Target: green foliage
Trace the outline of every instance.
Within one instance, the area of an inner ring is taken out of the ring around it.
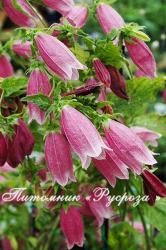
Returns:
[[[132,80],[128,80],[127,83],[127,92],[130,98],[128,102],[115,96],[114,94],[111,94],[109,99],[113,102],[113,108],[115,113],[120,113],[123,117],[127,119],[129,123],[132,123],[133,119],[137,116],[144,114],[145,111],[148,107],[150,103],[156,99],[157,93],[163,89],[164,85],[164,78],[162,77],[158,77],[154,79],[150,79],[143,77],[139,78],[133,78]]]
[[[71,49],[74,54],[75,54],[77,58],[81,63],[86,64],[86,63],[90,56],[89,52],[86,51],[82,49],[82,47],[77,43],[76,42],[73,49]]]
[[[25,77],[11,77],[9,78],[4,78],[6,79],[1,78],[0,81],[0,89],[1,87],[4,92],[4,96],[6,97],[10,97],[8,96],[14,95],[18,96],[19,95],[23,92],[24,93],[27,86],[27,81],[29,80]]]
[[[116,224],[111,227],[109,238],[109,243],[110,249],[114,250],[125,249],[131,250],[140,249],[141,245],[140,246],[142,239],[142,235],[138,232],[127,222],[121,222],[117,224]]]
[[[24,97],[22,100],[28,102],[28,103],[32,103],[35,104],[43,110],[47,110],[50,106],[51,105],[51,101],[49,97],[45,95],[44,95],[41,93],[38,94]]]
[[[106,64],[107,65],[111,65],[118,68],[121,68],[123,63],[123,57],[121,55],[120,51],[118,47],[114,45],[112,41],[100,40],[101,41],[97,42],[96,49],[95,51],[96,57],[100,58],[102,62]]]
[[[158,200],[154,206],[149,208],[150,207],[145,206],[146,216],[147,222],[152,225],[152,226],[156,228],[161,232],[166,233],[166,219],[165,221],[166,215],[166,198]]]

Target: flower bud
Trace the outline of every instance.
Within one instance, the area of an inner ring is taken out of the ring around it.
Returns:
[[[93,64],[93,66],[95,70],[96,76],[99,81],[103,83],[108,87],[110,87],[111,83],[111,79],[110,74],[108,70],[104,64],[99,60],[101,59],[94,59]]]

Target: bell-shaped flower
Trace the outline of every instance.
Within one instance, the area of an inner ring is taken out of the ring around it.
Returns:
[[[14,127],[14,134],[12,139],[8,138],[8,157],[7,161],[9,165],[13,167],[17,167],[20,163],[22,163],[25,157],[31,155],[34,145],[34,138],[31,132],[24,121],[20,119],[19,119],[17,124]]]
[[[132,171],[138,174],[141,174],[142,170],[142,164],[152,165],[156,163],[156,161],[153,156],[152,152],[147,148],[143,142],[131,129],[124,125],[118,122],[111,120],[105,126],[104,130],[107,141],[109,145],[114,151],[121,161],[125,163]]]
[[[113,90],[114,94],[121,98],[128,100],[129,98],[127,94],[126,87],[126,83],[124,77],[120,74],[119,70],[118,70],[114,67],[109,67],[109,70],[111,78],[111,87],[110,85],[112,92]]]
[[[84,6],[73,6],[70,11],[66,17],[70,24],[78,28],[82,28],[85,24],[87,20],[88,16],[88,8]]]
[[[78,80],[79,76],[78,69],[84,70],[87,67],[80,63],[71,51],[60,41],[56,38],[52,36],[45,34],[41,33],[35,37],[35,40],[40,54],[42,58],[47,65],[49,69],[50,69],[57,75],[64,80]]]
[[[37,23],[39,20],[36,14],[35,13],[26,1],[27,0],[16,0],[18,1],[10,0],[2,0],[3,5],[4,9],[8,16],[12,21],[14,23],[19,26],[28,27],[35,27]]]
[[[43,0],[43,1],[46,5],[60,13],[64,16],[66,16],[71,10],[71,9],[74,5],[74,1],[72,0],[55,0],[57,1],[53,0]]]
[[[115,187],[116,183],[116,178],[123,179],[128,179],[128,172],[127,168],[128,168],[119,158],[114,152],[115,151],[110,151],[106,150],[106,158],[102,160],[98,160],[93,158],[93,162],[97,170],[108,180],[109,184],[113,187]]]
[[[93,61],[93,65],[96,75],[96,76],[98,80],[99,81],[103,83],[108,87],[110,87],[111,83],[111,79],[110,74],[108,70],[104,64],[102,63],[100,59],[94,59]]]
[[[32,56],[31,43],[30,41],[27,41],[23,43],[21,40],[16,41],[13,45],[13,50],[16,54],[25,58],[30,58]]]
[[[73,166],[71,153],[70,146],[64,135],[57,133],[52,132],[46,137],[45,148],[45,157],[47,166],[51,174],[51,175],[53,182],[56,182],[61,185],[64,186],[68,184],[69,180],[74,181],[75,181],[75,178],[73,172]]]
[[[73,150],[80,158],[82,162],[83,168],[87,169],[90,163],[91,159],[91,157],[98,158],[99,158],[103,157],[104,149],[109,149],[105,144],[102,139],[99,133],[95,127],[88,118],[74,108],[70,106],[64,106],[62,110],[61,120],[62,128],[62,129],[70,144]]]
[[[0,132],[0,167],[1,167],[5,164],[6,160],[7,162],[8,150],[6,142],[4,135]]]
[[[6,55],[0,55],[0,77],[5,78],[12,76],[14,74],[13,69],[13,67],[8,58]]]
[[[149,196],[149,200],[148,201],[149,205],[154,205],[154,204],[156,200],[156,196],[162,197],[166,197],[166,188],[162,182],[161,182],[159,178],[149,171],[148,170],[144,170],[142,174],[143,182],[144,190],[145,194]]]
[[[69,249],[71,249],[76,245],[80,247],[82,247],[84,242],[84,227],[81,215],[77,208],[73,206],[70,206],[66,212],[64,209],[61,209],[60,216],[60,225],[61,229],[65,236],[68,250]]]
[[[82,206],[80,208],[80,212],[86,217],[94,217],[95,219],[95,226],[100,227],[103,225],[104,219],[110,219],[113,214],[113,210],[112,209],[109,205],[109,201],[107,196],[98,197],[97,191],[94,191],[98,189],[98,187],[93,190],[93,191],[89,192],[88,196],[87,197],[82,199],[81,204],[82,202]],[[95,192],[96,192],[97,195],[95,195]]]
[[[111,32],[114,29],[118,29],[123,27],[125,23],[124,22],[123,18],[121,17],[117,11],[107,4],[103,3],[100,3],[97,8],[97,16],[102,29],[106,34]]]
[[[153,55],[149,48],[144,41],[142,41],[136,38],[133,38],[131,42],[126,41],[125,43],[129,54],[131,58],[134,63],[140,70],[144,72],[145,75],[151,78],[157,77],[156,76],[156,63]]]
[[[41,93],[48,96],[50,94],[52,87],[49,81],[48,77],[45,73],[38,69],[35,69],[31,74],[29,78],[27,90],[27,95],[33,95]],[[39,108],[36,104],[30,103],[28,105],[30,120],[29,118],[30,123],[32,120],[36,120],[39,124],[43,124],[45,121],[45,112]]]
[[[143,142],[148,143],[155,147],[159,146],[158,145],[157,138],[158,140],[161,136],[162,135],[158,133],[143,127],[135,126],[130,128],[132,129],[132,131],[138,135],[143,141]]]

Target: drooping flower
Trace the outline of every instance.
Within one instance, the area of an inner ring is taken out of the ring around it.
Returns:
[[[43,2],[51,8],[62,14],[64,16],[66,16],[71,10],[71,9],[74,5],[74,4],[73,0],[57,0],[59,1],[55,0],[57,1],[53,0],[55,1],[51,0],[43,0]]]
[[[104,129],[105,135],[108,143],[118,157],[123,162],[134,172],[138,174],[141,174],[142,170],[142,164],[153,165],[157,162],[156,161],[153,156],[151,151],[147,148],[143,142],[131,129],[124,125],[118,122],[111,120],[110,120]]]
[[[99,102],[103,101],[102,102],[108,101],[107,100],[106,92],[104,88],[101,88],[100,93],[97,100]],[[112,114],[113,112],[113,110],[111,106],[109,105],[107,105],[101,109],[98,110],[107,114]]]
[[[10,0],[2,0],[4,9],[9,17],[15,24],[19,26],[30,27],[35,27],[38,20],[38,18],[34,11],[31,8],[25,0],[16,0],[18,1]]]
[[[28,82],[27,93],[27,95],[33,95],[41,93],[48,96],[50,94],[52,87],[49,81],[48,77],[45,73],[38,69],[35,69],[31,74]],[[43,124],[45,121],[45,112],[42,110],[36,105],[32,103],[29,103],[28,105],[30,120],[28,121],[36,120],[39,124]]]
[[[121,17],[117,11],[110,6],[104,3],[100,3],[97,8],[97,16],[102,29],[106,34],[110,32],[114,29],[118,29],[123,27],[125,23],[124,22],[123,18]]]
[[[7,56],[5,55],[0,55],[0,77],[5,78],[12,76],[14,74],[12,65],[9,60]]]
[[[35,37],[35,38],[38,49],[42,58],[49,68],[57,75],[64,80],[79,80],[79,76],[78,69],[84,70],[85,68],[86,70],[86,66],[82,65],[76,58],[70,50],[60,41],[56,38],[52,36],[45,34],[40,34]]]
[[[20,163],[22,163],[25,157],[26,156],[31,155],[34,145],[34,138],[31,132],[24,121],[20,119],[19,119],[17,124],[14,127],[14,134],[12,139],[8,138],[8,157],[7,161],[9,165],[13,167],[17,167]]]
[[[69,144],[64,135],[57,133],[52,132],[46,137],[45,148],[45,157],[47,166],[51,174],[53,182],[58,182],[58,184],[65,186],[70,181],[68,180],[75,181],[75,178],[73,172],[73,167],[71,153]]]
[[[141,176],[142,176],[143,180],[144,190],[145,194],[149,196],[149,200],[148,201],[149,205],[154,205],[154,204],[156,200],[156,196],[162,197],[166,197],[166,188],[163,183],[159,180],[159,178],[154,175],[154,174],[147,170],[144,170]]]
[[[84,6],[73,6],[66,17],[67,19],[70,23],[72,25],[78,28],[82,28],[85,24],[87,20],[88,16],[88,8]]]
[[[110,85],[112,92],[113,90],[114,94],[121,98],[128,100],[129,98],[127,94],[126,87],[126,83],[124,77],[120,74],[119,70],[118,70],[114,67],[109,67],[109,70],[111,78],[111,87]]]
[[[99,133],[95,127],[87,117],[83,115],[83,114],[72,107],[70,106],[64,106],[62,110],[62,111],[61,119],[62,129],[66,136],[74,152],[80,157],[83,167],[83,168],[87,169],[90,163],[91,159],[91,157],[98,158],[102,157],[103,155],[103,150],[106,149],[110,150],[109,149],[104,143]]]
[[[80,213],[87,217],[94,217],[96,221],[95,222],[95,226],[100,227],[101,227],[104,221],[104,219],[110,219],[113,214],[113,211],[111,207],[109,206],[108,205],[108,197],[104,196],[99,198],[96,196],[94,192],[96,192],[94,188],[94,191],[89,192],[87,197],[82,199],[81,202],[82,202],[82,206],[80,208]]]
[[[93,62],[93,66],[95,70],[96,76],[99,81],[103,83],[108,87],[110,87],[111,83],[111,79],[110,74],[108,70],[104,64],[102,63],[100,59],[94,59]]]
[[[123,179],[128,179],[128,172],[127,167],[119,158],[114,152],[115,151],[107,151],[106,149],[106,159],[100,160],[94,159],[93,157],[93,162],[98,171],[108,180],[109,184],[113,187],[115,187],[116,183],[116,178]]]
[[[125,42],[128,52],[132,60],[137,66],[140,70],[144,72],[147,77],[154,78],[156,75],[156,63],[153,55],[149,48],[144,41],[142,41],[136,38],[133,38],[131,42]]]
[[[60,223],[61,229],[64,234],[66,238],[67,247],[68,249],[72,249],[74,245],[76,245],[80,247],[82,247],[84,242],[84,227],[80,212],[79,212],[77,208],[73,206],[70,206],[66,212],[64,209],[61,209],[60,216]]]
[[[92,77],[91,77],[87,79],[85,84],[87,85],[85,86],[91,85],[89,86],[94,85],[98,84],[98,80],[96,78]]]
[[[19,41],[16,41],[13,45],[13,51],[20,56],[24,57],[25,58],[30,58],[32,56],[31,43],[30,41],[27,41],[23,43],[20,39]]]
[[[4,135],[0,132],[0,167],[2,167],[5,163],[7,159],[8,151],[7,145],[6,142]]]
[[[130,128],[132,129],[132,131],[138,135],[145,143],[149,143],[153,146],[157,147],[158,145],[157,138],[158,140],[161,136],[162,135],[158,133],[143,127],[135,126]]]

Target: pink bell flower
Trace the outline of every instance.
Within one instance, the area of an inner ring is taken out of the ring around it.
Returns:
[[[57,133],[52,132],[46,137],[45,148],[45,157],[47,166],[51,174],[53,182],[56,182],[62,186],[64,186],[68,184],[69,180],[74,181],[76,181],[73,172],[73,166],[71,153],[69,144],[64,135]]]
[[[66,16],[71,10],[71,9],[74,5],[74,4],[73,0],[43,0],[44,3],[51,8],[60,13],[64,16]]]
[[[24,121],[20,119],[19,119],[17,124],[14,127],[14,134],[12,139],[9,139],[8,137],[8,156],[7,163],[12,167],[16,167],[21,163],[22,163],[25,157],[31,155],[34,145],[34,138],[31,132]]]
[[[119,158],[114,152],[115,151],[107,151],[106,149],[106,159],[101,160],[93,159],[93,162],[97,170],[108,180],[109,184],[113,187],[115,187],[116,183],[116,178],[123,179],[128,179],[129,177],[127,168],[128,168]]]
[[[16,41],[13,45],[13,50],[16,54],[25,58],[30,58],[32,56],[31,43],[30,41],[27,41],[23,43],[23,42],[19,40],[20,41]]]
[[[111,83],[111,79],[110,74],[108,70],[104,64],[102,63],[100,59],[94,59],[93,62],[93,66],[95,70],[96,76],[99,81],[103,83],[108,87],[110,87]]]
[[[84,227],[81,215],[77,208],[73,206],[70,206],[66,212],[64,209],[61,209],[60,216],[60,225],[61,229],[64,234],[66,238],[67,247],[68,249],[72,249],[74,246],[75,245],[82,247],[84,242]]]
[[[119,70],[118,70],[114,67],[109,67],[109,70],[111,78],[111,89],[114,93],[114,94],[123,99],[128,100],[129,98],[127,94],[125,78],[120,74]]]
[[[87,20],[88,16],[88,8],[84,6],[73,6],[70,11],[66,17],[70,24],[78,28],[82,28],[85,24]]]
[[[156,63],[153,55],[149,48],[144,41],[142,41],[136,38],[133,38],[131,43],[126,41],[125,44],[127,48],[129,54],[131,58],[134,63],[140,70],[144,72],[145,75],[151,78],[157,77],[156,76]]]
[[[0,55],[0,77],[5,78],[12,76],[13,76],[14,72],[13,71],[13,67],[8,58],[6,55]]]
[[[87,117],[83,115],[83,114],[72,107],[70,106],[64,106],[62,110],[61,120],[62,128],[62,129],[68,140],[74,152],[80,157],[83,167],[83,168],[87,169],[90,163],[91,159],[91,157],[98,158],[102,158],[104,154],[104,149],[109,149],[105,144],[102,139],[99,133],[95,127]]]
[[[121,17],[117,11],[110,6],[104,3],[100,3],[97,8],[97,17],[101,26],[102,29],[105,34],[109,33],[114,29],[119,29],[123,27],[125,23],[124,22],[123,18]]]
[[[132,131],[138,135],[143,141],[143,142],[148,143],[155,147],[159,146],[158,145],[157,138],[158,140],[161,136],[161,134],[155,132],[143,127],[135,126],[136,127],[131,127]]]
[[[3,5],[4,9],[9,17],[12,21],[14,23],[19,26],[28,27],[35,27],[37,22],[38,21],[39,21],[37,16],[33,10],[30,7],[26,1],[27,0],[18,0],[16,1],[19,6],[19,11],[14,5],[14,0],[2,0]]]
[[[146,75],[142,70],[138,69],[137,69],[135,73],[135,75],[137,78],[141,77],[145,77]]]
[[[4,135],[0,132],[0,167],[1,167],[5,164],[6,160],[7,162],[8,150],[6,142]]]
[[[52,87],[49,81],[48,77],[45,73],[38,69],[35,69],[31,74],[28,82],[27,93],[27,95],[33,95],[41,93],[48,96],[50,94]],[[42,125],[45,121],[46,118],[45,113],[44,111],[39,108],[36,104],[30,103],[28,104],[29,114],[29,118],[30,116],[29,122],[33,121],[31,120],[36,120],[38,123]]]
[[[143,142],[131,129],[124,125],[118,122],[111,120],[109,122],[104,129],[105,134],[107,141],[109,145],[114,151],[121,161],[125,163],[132,171],[138,174],[141,174],[142,170],[142,164],[152,165],[156,164],[156,160],[155,160],[151,151],[147,148]]]
[[[56,38],[52,36],[45,34],[40,34],[35,37],[35,38],[38,49],[40,54],[42,58],[49,68],[50,69],[57,75],[64,80],[78,80],[79,76],[78,69],[79,69],[83,70],[87,68],[79,62],[71,51],[60,41]]]
[[[148,170],[144,170],[141,176],[142,176],[143,180],[144,189],[145,195],[147,195],[149,196],[149,200],[148,201],[149,205],[154,205],[154,204],[156,200],[156,196],[162,197],[166,197],[166,188],[162,182],[161,182],[159,178],[149,171]]]
[[[110,219],[113,214],[113,211],[111,207],[107,205],[109,204],[109,202],[108,197],[104,196],[99,198],[95,196],[96,195],[92,192],[89,192],[89,195],[85,198],[82,199],[82,205],[80,209],[80,212],[86,217],[94,217],[96,221],[95,222],[95,226],[100,227],[103,225],[104,219]]]

